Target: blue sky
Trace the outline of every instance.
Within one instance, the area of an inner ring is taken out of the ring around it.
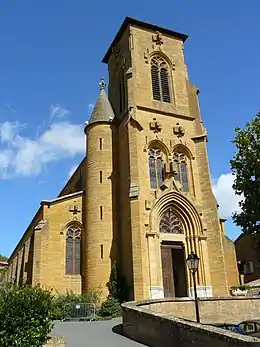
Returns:
[[[52,199],[57,195],[65,183],[72,168],[82,160],[84,153],[83,123],[89,118],[91,106],[95,102],[98,92],[98,82],[101,75],[107,76],[106,66],[100,61],[126,15],[189,34],[189,38],[185,44],[185,53],[190,79],[200,88],[200,102],[202,117],[209,134],[208,148],[211,172],[215,185],[215,191],[221,206],[221,215],[229,217],[237,202],[231,191],[232,180],[229,163],[234,151],[231,141],[234,136],[234,127],[241,126],[255,115],[259,107],[259,82],[260,78],[259,61],[259,22],[260,4],[259,0],[243,1],[173,0],[162,3],[148,0],[126,2],[120,1],[47,0],[43,1],[0,1],[0,40],[1,44],[0,65],[0,183],[1,202],[0,253],[10,254],[37,210],[42,199]],[[239,232],[230,220],[226,224],[228,235],[233,239]]]

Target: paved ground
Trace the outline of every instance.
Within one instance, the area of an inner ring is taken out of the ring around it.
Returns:
[[[56,322],[52,334],[54,336],[64,336],[66,340],[66,347],[133,347],[140,347],[145,345],[143,345],[128,339],[120,334],[120,329],[121,319],[115,319],[107,321],[87,322]]]

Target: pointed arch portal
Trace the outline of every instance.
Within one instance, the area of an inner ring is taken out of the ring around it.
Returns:
[[[152,230],[157,231],[159,239],[158,248],[161,264],[161,276],[163,288],[163,293],[164,297],[187,297],[189,293],[189,275],[186,264],[186,258],[189,252],[195,251],[201,259],[200,268],[197,275],[198,284],[202,284],[203,280],[203,257],[199,243],[199,239],[203,232],[202,223],[199,215],[196,209],[190,201],[182,194],[176,191],[170,191],[157,200],[151,211],[150,218],[150,223]]]

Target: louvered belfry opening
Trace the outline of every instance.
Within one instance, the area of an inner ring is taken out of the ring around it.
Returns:
[[[152,81],[153,99],[165,102],[171,102],[170,93],[169,83],[168,66],[166,62],[159,56],[154,56],[151,61],[151,75]]]

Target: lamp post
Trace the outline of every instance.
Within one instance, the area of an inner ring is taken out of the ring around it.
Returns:
[[[194,290],[195,305],[196,317],[197,322],[200,323],[199,309],[199,305],[198,301],[196,283],[196,273],[198,269],[199,259],[197,255],[192,251],[188,256],[187,260],[186,260],[188,268],[189,269],[191,273],[193,278]]]

